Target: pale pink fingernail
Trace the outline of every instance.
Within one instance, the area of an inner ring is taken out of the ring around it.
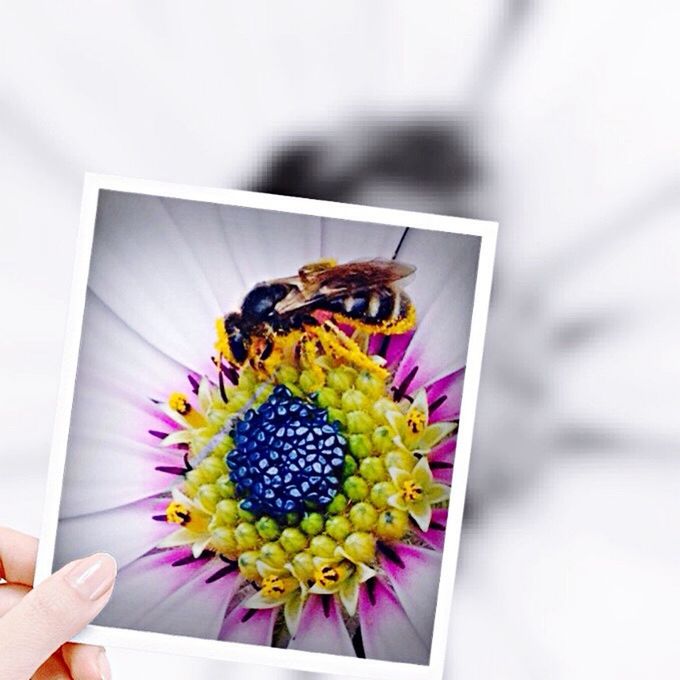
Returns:
[[[101,676],[101,680],[111,680],[112,677],[111,672],[111,668],[106,654],[103,650],[99,653],[97,662],[99,671]]]
[[[66,580],[82,597],[94,601],[110,589],[114,582],[117,570],[117,566],[113,557],[105,553],[99,553],[86,558],[75,564],[73,568],[66,574]]]

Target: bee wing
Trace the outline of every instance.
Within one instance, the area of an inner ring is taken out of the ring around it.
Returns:
[[[384,285],[388,285],[409,276],[415,272],[415,267],[406,263],[378,258],[368,260],[351,262],[306,273],[304,282],[300,277],[291,277],[279,281],[295,284],[296,288],[277,304],[276,311],[281,314],[288,313],[314,305],[321,300],[346,295]]]
[[[318,293],[327,295],[345,293],[350,293],[382,285],[387,285],[407,277],[415,271],[415,267],[406,263],[380,258],[375,258],[370,260],[354,261],[323,270],[316,274],[313,280]]]

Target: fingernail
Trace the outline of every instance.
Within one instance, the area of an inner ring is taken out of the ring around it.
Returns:
[[[97,662],[99,671],[101,676],[101,680],[111,680],[112,677],[111,672],[111,668],[106,654],[102,649],[98,656]]]
[[[99,553],[77,562],[66,577],[67,582],[84,598],[94,601],[110,589],[113,584],[117,570],[117,566],[113,557],[105,553]]]

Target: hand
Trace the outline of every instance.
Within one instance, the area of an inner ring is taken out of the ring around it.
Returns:
[[[116,563],[112,557],[102,553],[69,563],[34,589],[32,588],[38,540],[12,530],[0,527],[0,578],[7,582],[0,584],[0,680],[110,680],[110,669],[103,648],[66,642],[99,613],[110,598],[116,574]]]

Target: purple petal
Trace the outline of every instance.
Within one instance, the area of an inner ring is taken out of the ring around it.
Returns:
[[[448,512],[448,508],[437,508],[432,510],[432,518],[428,530],[424,532],[414,525],[413,528],[419,536],[434,548],[440,551],[443,549]]]
[[[381,578],[374,578],[363,585],[360,592],[358,610],[362,639],[367,658],[398,662],[422,664],[428,664],[430,642],[424,643],[395,596]]]
[[[212,639],[217,639],[228,606],[241,580],[239,574],[235,571],[216,582],[207,584],[206,580],[225,563],[216,558],[185,561],[191,553],[184,548],[160,552],[140,558],[120,571],[112,597],[108,605],[96,620],[98,624],[110,626]]]
[[[102,551],[110,553],[116,560],[120,569],[147,552],[157,544],[163,537],[177,529],[177,525],[154,521],[153,516],[164,515],[168,502],[168,498],[147,498],[138,502],[97,513],[88,514],[77,517],[61,519],[59,523],[56,544],[55,567],[59,567],[80,556]]]
[[[300,650],[350,656],[356,655],[351,641],[343,620],[337,600],[332,596],[311,595],[305,603],[297,633],[290,641],[289,648]]]
[[[434,551],[400,544],[393,547],[397,560],[381,554],[380,561],[404,610],[423,640],[431,641],[441,568],[441,554]]]
[[[465,367],[442,378],[430,384],[426,389],[430,411],[429,421],[433,422],[454,420],[459,418],[465,370]]]
[[[274,623],[280,608],[260,609],[251,609],[238,606],[226,617],[219,634],[219,639],[241,643],[271,646]]]
[[[436,447],[428,454],[428,459],[433,476],[438,482],[449,484],[451,483],[455,453],[457,442],[457,435],[454,434]]]
[[[409,331],[403,334],[386,336],[381,334],[375,334],[371,336],[369,343],[369,354],[379,354],[385,358],[389,369],[396,366],[406,350],[414,334],[414,331]]]

